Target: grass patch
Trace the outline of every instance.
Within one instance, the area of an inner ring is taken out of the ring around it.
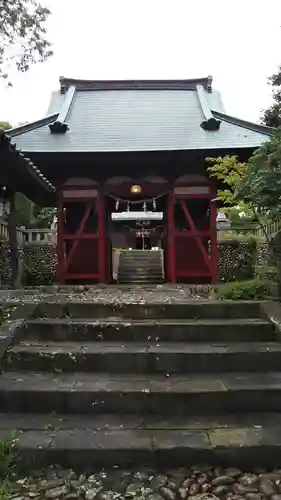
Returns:
[[[15,447],[16,447],[17,439],[16,432],[12,431],[10,435],[4,440],[0,440],[0,500],[7,500],[10,496],[12,492],[12,481],[14,481],[17,473],[17,465],[18,459]]]
[[[271,292],[271,284],[272,284],[269,280],[253,279],[252,280],[242,281],[236,281],[227,283],[220,286],[218,288],[216,296],[217,296],[218,300],[262,300],[270,296]]]

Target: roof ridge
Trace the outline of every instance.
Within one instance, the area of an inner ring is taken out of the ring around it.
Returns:
[[[17,127],[12,128],[5,131],[6,135],[13,137],[25,132],[31,131],[44,125],[46,125],[56,120],[57,116],[58,117],[59,113],[53,113],[53,114],[26,124],[21,125]]]
[[[253,131],[261,133],[265,135],[274,135],[276,131],[276,129],[272,127],[268,127],[268,126],[252,122],[235,117],[231,115],[213,110],[211,110],[214,116],[216,116],[224,121],[229,122],[229,123],[243,127]]]
[[[201,78],[187,79],[161,79],[156,80],[150,79],[101,80],[67,78],[62,76],[59,78],[61,89],[61,91],[66,92],[69,87],[75,86],[77,90],[196,90],[196,85],[202,85],[207,90],[212,91],[212,77],[209,76]]]

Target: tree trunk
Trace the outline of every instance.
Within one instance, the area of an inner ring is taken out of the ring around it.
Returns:
[[[18,246],[17,241],[16,213],[15,204],[15,196],[14,193],[10,199],[10,211],[8,219],[9,242],[11,259],[11,264],[12,284],[13,288],[17,289],[21,288],[21,281],[20,262],[20,258]]]

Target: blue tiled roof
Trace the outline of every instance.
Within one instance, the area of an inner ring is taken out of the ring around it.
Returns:
[[[106,152],[183,150],[203,150],[249,148],[259,147],[273,133],[270,128],[236,119],[225,114],[219,93],[212,90],[209,79],[160,82],[92,82],[61,79],[61,90],[53,94],[48,116],[44,119],[11,131],[12,140],[24,151],[33,152]]]

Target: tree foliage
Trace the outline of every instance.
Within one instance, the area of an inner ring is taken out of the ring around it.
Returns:
[[[5,121],[4,122],[0,122],[0,130],[7,130],[13,127],[11,125],[9,122]]]
[[[238,192],[238,197],[253,206],[257,212],[261,217],[266,216],[273,220],[279,220],[281,216],[281,134],[279,131],[270,141],[266,142],[253,154],[248,163],[248,167],[241,181]]]
[[[273,103],[268,109],[264,111],[262,118],[263,123],[268,126],[273,127],[277,127],[281,126],[281,66],[278,72],[269,78],[269,82],[272,86],[273,99]]]
[[[41,208],[35,205],[34,210],[34,214],[33,220],[32,220],[30,225],[33,227],[40,228],[50,228],[56,214],[56,208],[54,207],[45,207]]]
[[[256,150],[247,163],[243,163],[235,156],[229,156],[214,158],[206,158],[209,165],[208,170],[211,177],[215,177],[218,181],[217,199],[228,209],[239,206],[239,209],[250,217],[261,227],[268,242],[270,237],[266,232],[265,226],[268,221],[280,220],[281,216],[281,132],[278,132],[269,140]]]
[[[208,171],[211,177],[215,177],[218,181],[217,200],[221,202],[225,211],[230,213],[234,208],[246,217],[250,223],[260,227],[263,231],[265,238],[269,241],[269,237],[266,231],[266,227],[270,214],[267,210],[262,209],[258,204],[257,199],[252,189],[252,183],[257,181],[257,169],[253,173],[253,166],[256,159],[262,152],[265,145],[260,148],[250,159],[248,163],[244,162],[240,162],[237,156],[229,156],[214,158],[208,158],[206,159],[209,164]],[[263,157],[262,163],[265,161]]]
[[[252,215],[252,207],[241,198],[240,193],[241,185],[248,168],[248,164],[244,162],[240,162],[237,156],[224,156],[226,157],[208,158],[206,160],[209,165],[207,169],[211,177],[217,178],[218,183],[217,200],[221,202],[224,207],[224,211],[228,212],[232,211],[234,206],[237,210],[239,205],[239,211],[250,216]]]
[[[28,227],[31,219],[32,219],[33,206],[34,204],[29,200],[21,193],[16,193],[15,200],[15,208],[16,212],[15,217],[17,226],[23,226]]]
[[[0,0],[0,78],[7,80],[8,84],[11,85],[9,78],[10,71],[15,68],[20,71],[24,72],[28,70],[32,64],[43,61],[51,55],[50,44],[46,37],[46,30],[45,23],[50,13],[48,9],[42,6],[39,0]]]

